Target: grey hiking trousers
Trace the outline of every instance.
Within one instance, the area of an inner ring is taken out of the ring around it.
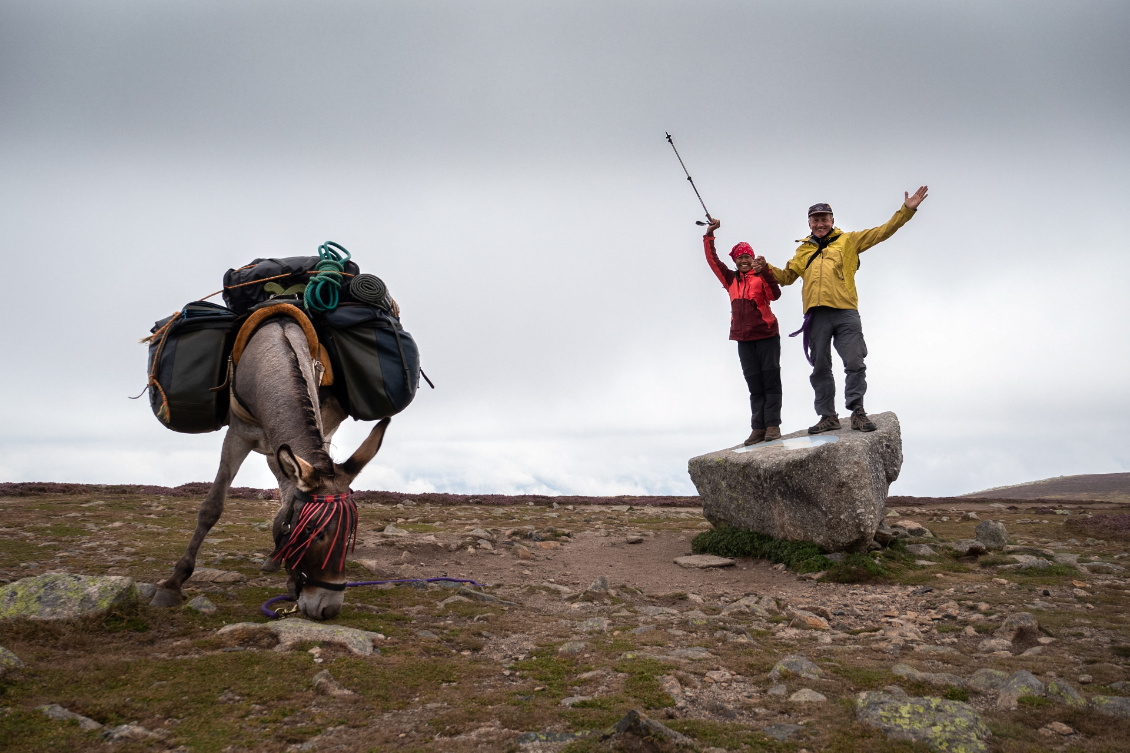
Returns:
[[[858,407],[862,407],[867,385],[865,359],[867,350],[862,331],[861,319],[857,310],[818,306],[810,309],[812,316],[809,333],[813,366],[810,382],[815,392],[814,410],[821,416],[835,415],[835,382],[832,371],[832,351],[833,344],[842,361],[846,373],[845,388],[845,404],[849,412]]]

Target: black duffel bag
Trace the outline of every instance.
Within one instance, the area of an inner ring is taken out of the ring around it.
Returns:
[[[322,260],[318,255],[297,257],[256,259],[244,267],[228,270],[223,277],[223,298],[228,307],[238,314],[244,314],[254,306],[279,295],[296,295],[302,297],[296,286],[305,285],[315,272],[315,266]],[[344,261],[346,283],[341,286],[342,301],[349,300],[348,280],[360,272],[358,265],[351,261]]]
[[[204,433],[218,430],[227,423],[229,396],[228,389],[212,390],[225,382],[227,363],[235,333],[234,325],[238,317],[234,312],[222,306],[204,301],[196,301],[186,305],[182,311],[155,323],[149,343],[149,397],[152,410],[165,426],[177,432],[190,433]]]
[[[335,394],[348,415],[358,420],[377,420],[400,413],[410,404],[416,393],[420,378],[420,358],[415,340],[402,327],[398,318],[383,308],[357,302],[347,302],[314,318],[319,337],[329,352],[334,375]]]

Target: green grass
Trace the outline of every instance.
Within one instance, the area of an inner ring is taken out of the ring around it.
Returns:
[[[835,564],[824,555],[824,550],[812,542],[775,539],[767,535],[723,525],[699,534],[691,541],[692,551],[697,554],[707,553],[725,557],[746,557],[767,559],[775,563],[782,563],[795,572],[806,573],[828,570]]]
[[[671,670],[671,666],[649,658],[638,658],[619,662],[613,670],[629,675],[625,681],[625,692],[640,702],[645,709],[667,708],[674,705],[673,699],[661,689],[659,677]]]

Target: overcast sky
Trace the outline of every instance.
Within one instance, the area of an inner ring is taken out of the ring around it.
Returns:
[[[4,260],[1,479],[174,484],[213,478],[222,434],[181,435],[162,428],[144,399],[146,349],[138,343],[155,321],[220,288],[223,272],[258,257],[305,255],[332,239],[390,285],[434,383],[393,423],[381,454],[357,481],[356,488],[416,491],[600,494],[693,494],[686,459],[739,443],[749,431],[748,396],[728,330],[729,300],[702,258],[700,207],[663,135],[670,130],[712,214],[722,219],[721,249],[743,239],[778,266],[793,256],[809,204],[829,201],[845,231],[880,225],[922,183],[931,193],[911,223],[865,255],[857,280],[868,348],[869,412],[896,411],[902,424],[905,462],[893,494],[950,495],[1059,475],[1130,471],[1126,219],[1129,213],[1130,5],[1124,2],[432,2],[53,2],[9,0],[0,5],[0,238]],[[800,340],[783,338],[784,432],[816,422]],[[784,333],[800,327],[800,284],[773,305]],[[370,427],[349,421],[334,439],[339,460],[351,453]],[[250,457],[236,485],[274,486],[262,457]]]

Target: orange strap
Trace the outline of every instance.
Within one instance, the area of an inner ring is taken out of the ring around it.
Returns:
[[[297,307],[288,303],[279,303],[259,309],[250,315],[241,327],[236,337],[231,356],[233,365],[237,365],[246,346],[252,335],[265,320],[277,316],[288,316],[295,320],[302,328],[306,338],[312,360],[321,366],[323,370],[320,386],[329,386],[333,384],[333,375],[327,351],[319,342],[314,327],[306,315]]]

